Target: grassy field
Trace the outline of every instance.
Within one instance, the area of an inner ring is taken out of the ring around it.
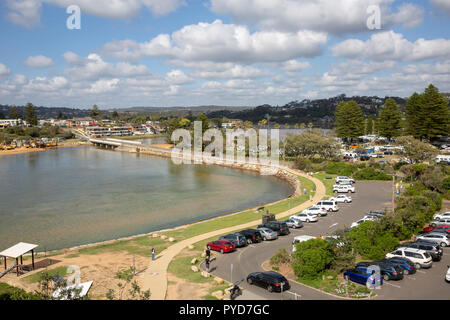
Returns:
[[[75,256],[81,254],[93,255],[105,252],[118,251],[122,251],[126,252],[130,254],[139,255],[146,257],[151,257],[151,249],[155,247],[155,253],[158,254],[174,242],[171,243],[167,241],[163,240],[159,238],[153,238],[149,236],[143,236],[130,240],[116,241],[116,242],[109,244],[100,245],[81,249],[78,250],[78,253],[74,253]]]
[[[41,271],[32,275],[25,277],[24,280],[29,283],[35,283],[39,282],[41,275],[45,273],[46,272],[48,272],[49,276],[52,276],[58,274],[63,277],[66,276],[67,272],[67,266],[61,266],[54,269]]]
[[[322,181],[326,188],[326,192],[327,196],[331,197],[334,196],[333,187],[333,186],[335,183],[335,179],[337,175],[324,173],[321,172],[314,175],[314,177],[315,177]],[[332,179],[326,179],[326,177],[332,177]]]

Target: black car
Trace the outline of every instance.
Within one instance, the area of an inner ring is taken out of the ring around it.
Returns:
[[[236,248],[240,247],[244,247],[247,246],[247,242],[245,236],[239,233],[234,233],[219,237],[219,240],[227,240],[233,243],[233,246],[234,244]]]
[[[286,235],[290,234],[290,231],[286,223],[278,221],[271,221],[264,224],[258,226],[258,228],[259,228],[263,227],[268,228],[276,232],[277,232],[278,235]]]
[[[366,161],[370,160],[370,156],[366,155],[361,155],[360,157],[360,161]]]
[[[391,155],[395,154],[391,151],[387,150],[388,151],[384,151],[384,155]]]
[[[408,258],[398,257],[395,257],[383,260],[380,261],[384,262],[399,266],[400,267],[404,269],[404,273],[409,274],[407,275],[416,273],[416,269],[414,263],[410,260]]]
[[[374,262],[361,262],[356,265],[356,269],[366,269],[370,266],[374,265],[379,267],[380,268],[380,272],[383,277],[384,280],[399,280],[403,279],[403,275],[404,273],[403,268],[400,267],[383,261],[376,261]]]
[[[431,256],[433,261],[440,261],[442,257],[443,253],[442,247],[436,242],[429,241],[420,239],[414,242],[406,242],[401,245],[402,246],[403,246],[420,249],[424,250],[430,253]]]
[[[246,237],[247,241],[248,244],[255,243],[259,243],[263,241],[262,235],[261,234],[258,230],[252,229],[247,229],[245,230],[239,231],[239,233]]]
[[[251,285],[256,285],[266,289],[270,292],[281,292],[290,289],[290,285],[287,279],[282,275],[276,272],[272,271],[266,272],[257,272],[249,274],[247,278],[247,282]]]

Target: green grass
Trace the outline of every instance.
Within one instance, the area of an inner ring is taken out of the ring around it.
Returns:
[[[330,197],[334,196],[333,187],[333,186],[335,183],[335,178],[338,176],[334,174],[321,173],[319,173],[314,175],[314,177],[315,177],[322,181],[326,188],[326,195]],[[327,177],[332,177],[332,179],[324,179]]]
[[[41,271],[32,275],[25,277],[24,280],[29,283],[35,283],[39,282],[41,275],[45,273],[46,272],[48,272],[49,276],[52,276],[58,274],[63,277],[66,276],[67,272],[67,266],[61,266],[54,269]]]
[[[168,272],[172,273],[178,277],[187,281],[195,283],[206,283],[210,282],[213,278],[206,278],[201,275],[201,270],[198,272],[193,272],[190,267],[196,265],[198,268],[203,259],[201,256],[201,252],[197,252],[197,254],[188,255],[188,256],[183,255],[179,255],[174,258],[169,265]],[[190,263],[193,258],[197,258],[198,262],[193,265]]]
[[[163,240],[159,238],[153,238],[149,236],[144,236],[129,240],[117,241],[110,244],[99,245],[91,247],[81,249],[77,252],[80,254],[94,255],[106,252],[117,251],[123,251],[135,255],[140,255],[146,257],[151,257],[151,249],[155,247],[155,254],[158,254],[170,245],[171,243]]]
[[[76,258],[80,256],[80,254],[74,253],[75,254],[70,254],[66,256],[64,256],[64,258],[68,258],[68,259],[72,258]]]

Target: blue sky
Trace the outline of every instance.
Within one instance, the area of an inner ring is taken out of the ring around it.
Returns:
[[[293,100],[328,97],[343,93],[350,95],[409,96],[433,83],[443,92],[450,92],[450,0],[409,1],[387,0],[218,0],[191,1],[187,0],[117,0],[114,7],[109,0],[7,0],[0,3],[0,38],[2,45],[0,56],[0,104],[20,104],[31,101],[36,105],[90,108],[94,103],[103,108],[139,106],[247,105],[254,106],[266,103],[281,105]],[[81,8],[81,30],[70,30],[66,28],[67,8],[72,3]],[[380,10],[381,30],[368,30],[366,23],[369,16],[366,8],[376,4]]]

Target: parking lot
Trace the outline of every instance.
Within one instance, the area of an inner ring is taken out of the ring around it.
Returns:
[[[363,217],[365,212],[372,210],[380,210],[391,207],[392,186],[391,182],[356,182],[356,193],[351,194],[353,200],[351,204],[339,204],[340,210],[334,213],[330,213],[325,217],[321,217],[318,222],[310,223],[304,223],[304,227],[300,229],[291,229],[291,234],[287,236],[281,236],[276,240],[254,244],[238,249],[234,252],[217,256],[211,265],[211,273],[228,281],[244,280],[239,284],[244,290],[244,299],[292,299],[299,298],[303,300],[319,300],[340,299],[328,294],[291,281],[291,289],[283,294],[277,293],[269,293],[266,289],[248,285],[245,280],[248,274],[257,271],[264,271],[261,264],[270,259],[280,248],[284,248],[290,253],[292,249],[292,241],[294,237],[299,235],[324,236],[340,229],[349,227],[351,223]],[[376,291],[378,299],[398,300],[403,299],[448,299],[450,287],[444,280],[447,265],[450,265],[449,249],[444,248],[444,254],[442,261],[433,263],[433,267],[427,270],[421,269],[415,274],[407,276],[401,281],[385,281],[381,289]]]

